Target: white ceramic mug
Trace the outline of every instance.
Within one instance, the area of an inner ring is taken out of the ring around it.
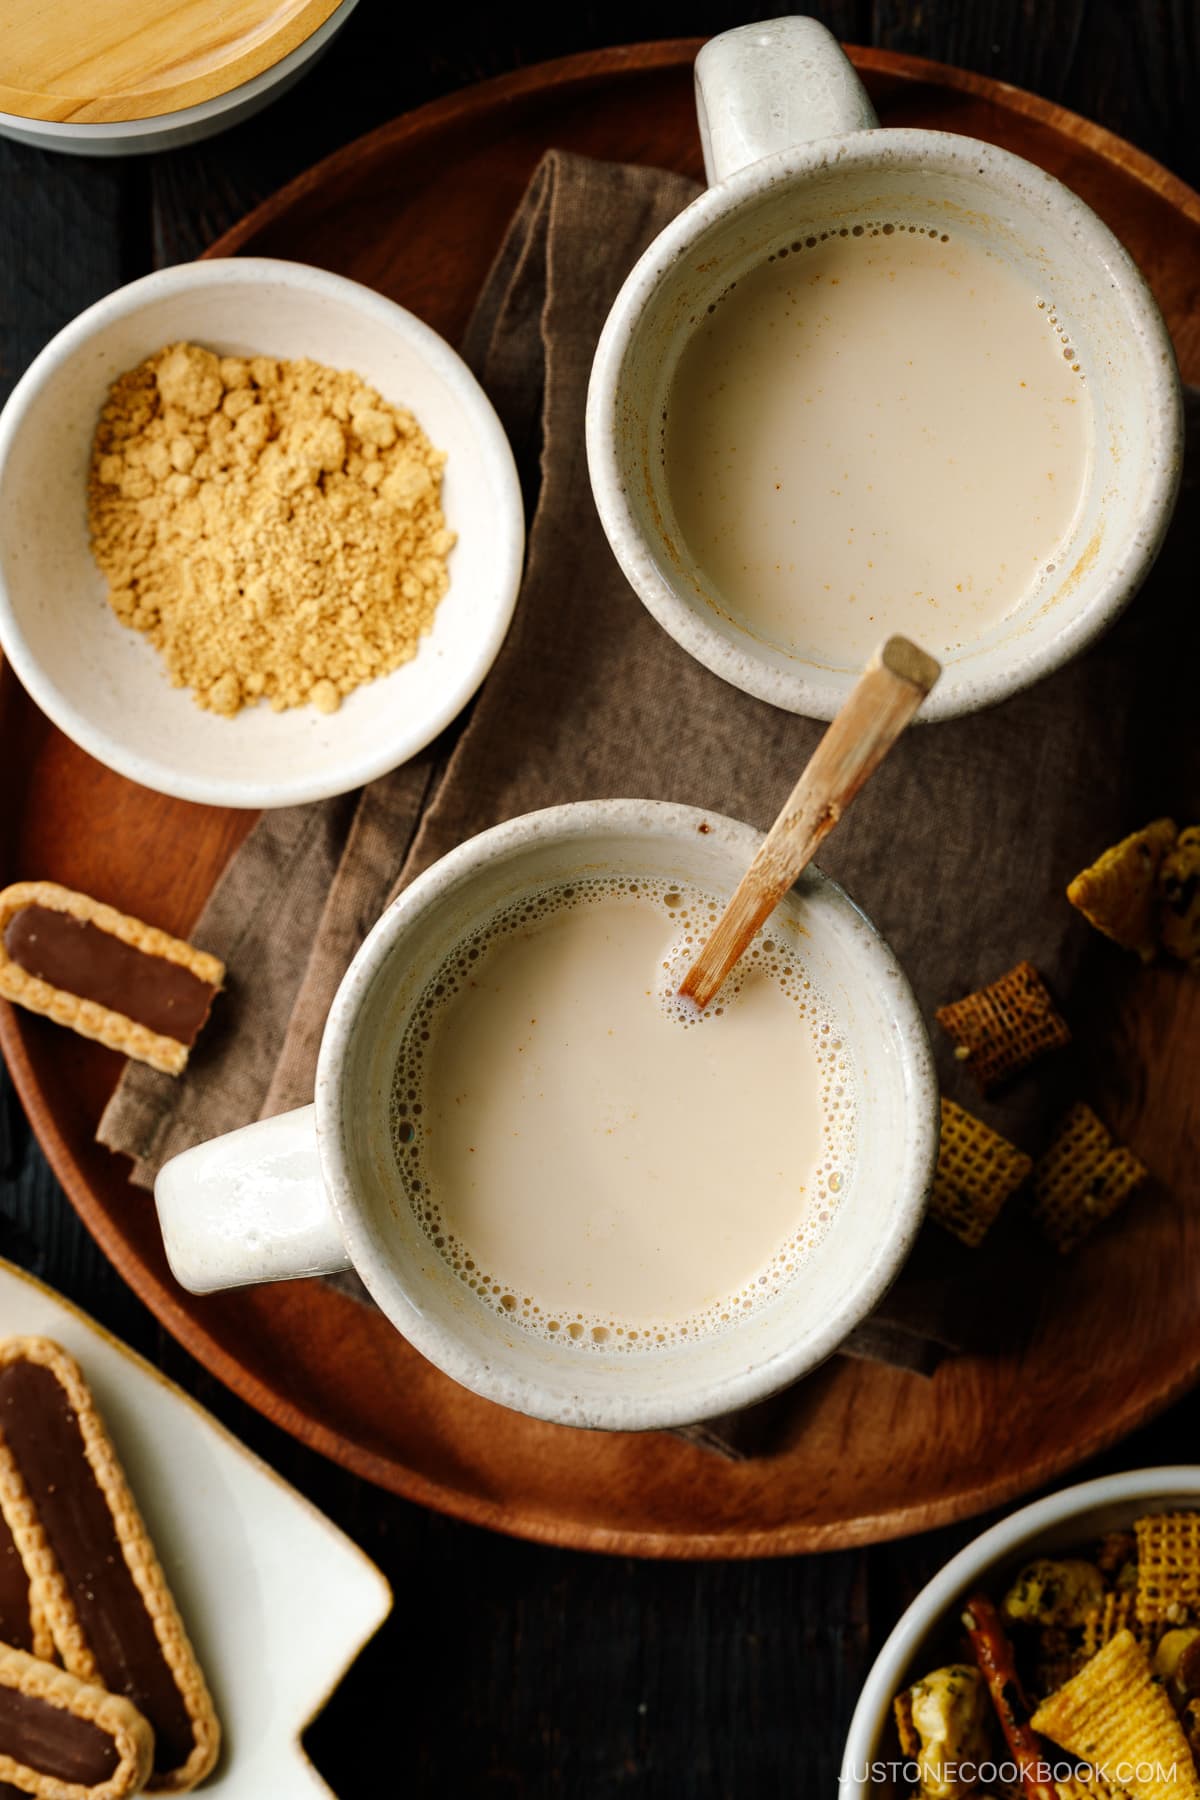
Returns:
[[[1070,318],[1095,408],[1091,466],[1080,515],[1053,577],[975,642],[947,656],[941,682],[919,714],[922,721],[959,715],[1003,699],[1065,663],[1110,625],[1141,583],[1161,543],[1177,491],[1182,448],[1181,399],[1172,348],[1154,300],[1128,254],[1090,209],[1058,181],[1012,153],[959,135],[918,129],[880,129],[868,96],[832,35],[813,19],[792,17],[738,28],[708,42],[696,62],[697,107],[709,188],[656,238],[633,269],[614,304],[597,349],[587,402],[587,449],[595,499],[613,551],[645,606],[684,648],[724,679],[765,700],[814,718],[832,718],[858,672],[803,658],[756,637],[713,603],[676,523],[658,442],[672,380],[688,338],[732,282],[796,239],[858,222],[915,215],[943,219],[994,252]]]
[[[717,895],[730,893],[762,840],[750,827],[711,813],[659,802],[606,800],[557,807],[500,825],[458,847],[409,886],[377,923],[348,970],[330,1011],[319,1058],[315,1105],[255,1124],[179,1155],[162,1168],[155,1192],[168,1260],[179,1281],[194,1292],[354,1268],[395,1328],[441,1370],[485,1397],[557,1423],[620,1429],[656,1428],[709,1418],[764,1397],[821,1363],[877,1304],[898,1271],[920,1226],[937,1150],[939,1102],[926,1033],[910,988],[885,943],[841,889],[811,868],[798,883],[806,963],[851,1048],[860,1105],[854,1164],[832,1223],[777,1298],[718,1334],[639,1354],[536,1337],[472,1294],[433,1248],[409,1203],[395,1155],[388,1115],[394,1072],[406,1024],[428,981],[456,945],[500,908],[539,887],[609,872],[690,883]]]

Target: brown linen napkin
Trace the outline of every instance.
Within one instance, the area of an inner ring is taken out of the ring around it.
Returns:
[[[99,1140],[135,1158],[134,1181],[147,1187],[167,1156],[219,1132],[309,1100],[324,1016],[348,960],[391,895],[450,848],[493,823],[551,803],[609,796],[664,797],[726,812],[766,828],[824,727],[769,707],[719,681],[677,647],[640,605],[612,559],[591,499],[583,447],[584,400],[594,345],[616,290],[635,257],[696,190],[677,175],[550,153],[538,168],[483,289],[464,349],[500,412],[537,503],[521,600],[506,644],[466,723],[417,759],[348,800],[264,816],[226,872],[195,928],[196,940],[228,961],[231,989],[181,1084],[131,1064],[103,1116]],[[1027,957],[1040,968],[1066,1010],[1097,942],[1062,899],[1064,882],[1142,813],[1187,805],[1180,763],[1144,772],[1131,746],[1150,729],[1162,738],[1161,705],[1144,708],[1151,644],[1168,595],[1160,578],[1116,632],[1071,667],[987,714],[910,733],[823,850],[821,863],[866,908],[901,958],[926,1014]],[[945,1350],[980,1340],[980,1294],[998,1286],[996,1261],[981,1262],[931,1225],[889,1298],[845,1349],[930,1373]],[[983,1103],[933,1027],[944,1089],[1030,1147],[1074,1079],[1069,1055],[997,1106]],[[1190,734],[1177,621],[1180,744]],[[738,1454],[738,1433],[721,1420],[706,1439]]]

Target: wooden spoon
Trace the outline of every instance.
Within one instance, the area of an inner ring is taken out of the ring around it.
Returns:
[[[941,674],[941,665],[909,640],[894,635],[878,650],[830,725],[714,929],[685,976],[678,992],[702,1008],[708,1005],[759,929],[900,736]]]

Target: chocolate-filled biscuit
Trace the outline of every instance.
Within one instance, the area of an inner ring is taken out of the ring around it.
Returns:
[[[0,1644],[0,1795],[34,1796],[36,1800],[123,1800],[141,1791],[152,1768],[154,1742],[152,1729],[131,1702],[22,1651]]]
[[[54,1653],[53,1641],[44,1611],[36,1602],[32,1583],[5,1519],[0,1514],[0,1644],[16,1648],[43,1659],[52,1657]],[[0,1800],[5,1800],[3,1787],[0,1783]]]
[[[19,1337],[0,1342],[0,1510],[31,1580],[35,1605],[44,1612],[56,1651],[69,1673],[132,1701],[154,1729],[155,1755],[147,1792],[184,1793],[210,1773],[219,1751],[220,1732],[211,1698],[142,1518],[80,1370],[65,1350],[43,1338]]]
[[[0,996],[171,1075],[181,1073],[225,977],[220,960],[83,894],[47,881],[18,882],[0,891]]]
[[[30,1581],[5,1521],[0,1516],[0,1644],[28,1652],[34,1649],[36,1615]],[[0,1778],[0,1800],[27,1800],[23,1790]],[[53,1655],[53,1646],[46,1631],[45,1642],[38,1647],[37,1654],[42,1657]]]

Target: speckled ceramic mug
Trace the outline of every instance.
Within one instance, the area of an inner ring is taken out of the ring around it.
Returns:
[[[934,217],[982,243],[1068,316],[1090,389],[1094,418],[1091,465],[1075,526],[1050,578],[974,642],[947,656],[941,681],[919,716],[924,721],[960,715],[1003,699],[1065,663],[1108,627],[1135,592],[1158,551],[1178,488],[1182,438],[1179,386],[1171,344],[1150,292],[1126,251],[1089,208],[1058,181],[1016,155],[961,135],[909,128],[881,129],[868,97],[835,40],[816,20],[795,17],[741,27],[710,41],[696,60],[697,107],[709,186],[646,250],[619,293],[597,348],[587,408],[587,449],[595,499],[614,553],[645,606],[686,650],[733,685],[789,710],[827,720],[840,707],[858,673],[768,643],[728,614],[688,550],[675,520],[659,440],[672,379],[690,335],[729,286],[790,240],[879,218]]]
[[[315,1105],[244,1128],[173,1158],[159,1174],[155,1192],[167,1255],[176,1278],[194,1292],[354,1268],[394,1326],[443,1372],[490,1399],[556,1423],[615,1429],[650,1429],[710,1418],[761,1399],[806,1373],[830,1355],[881,1299],[908,1253],[922,1219],[936,1155],[940,1106],[926,1033],[909,985],[887,946],[844,891],[810,867],[797,885],[806,967],[839,1021],[856,1073],[858,1112],[853,1163],[831,1224],[775,1299],[719,1332],[637,1354],[532,1335],[470,1291],[430,1245],[403,1186],[388,1119],[394,1072],[408,1020],[427,983],[456,945],[499,909],[542,886],[612,873],[691,884],[715,894],[730,893],[762,840],[749,826],[692,808],[651,801],[607,800],[561,806],[507,822],[459,846],[408,887],[376,924],[350,967],[330,1011],[319,1058]]]

